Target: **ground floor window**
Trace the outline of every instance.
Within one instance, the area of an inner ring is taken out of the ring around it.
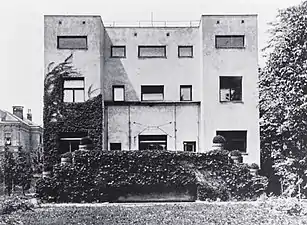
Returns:
[[[184,141],[183,143],[183,147],[184,151],[192,152],[196,152],[196,142],[194,141]]]
[[[139,135],[139,150],[167,150],[167,135]]]
[[[87,133],[83,132],[65,132],[67,133],[62,133],[60,134],[59,153],[62,154],[68,152],[72,152],[79,149],[80,141],[82,138],[87,136]]]
[[[219,135],[223,136],[226,140],[225,150],[226,149],[230,151],[235,150],[239,150],[242,152],[246,152],[247,146],[247,131],[217,131],[216,134]]]
[[[110,143],[110,150],[121,150],[121,143]]]

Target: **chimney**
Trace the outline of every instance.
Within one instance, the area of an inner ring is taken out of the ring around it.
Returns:
[[[27,118],[28,120],[32,121],[32,116],[31,109],[28,109]]]
[[[13,106],[13,114],[20,118],[21,119],[23,119],[23,108],[25,107],[21,106]]]

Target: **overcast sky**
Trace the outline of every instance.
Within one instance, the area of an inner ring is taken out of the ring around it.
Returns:
[[[265,46],[268,39],[267,30],[268,28],[267,23],[274,20],[278,9],[284,8],[301,3],[301,0],[183,0],[110,0],[108,1],[100,0],[9,0],[7,1],[1,1],[0,10],[0,24],[1,30],[0,41],[1,45],[0,56],[0,108],[12,112],[12,105],[21,105],[25,107],[25,114],[28,108],[32,108],[33,120],[38,123],[42,124],[44,62],[43,45],[43,15],[48,14],[94,14],[102,16],[103,21],[127,21],[150,20],[152,11],[154,20],[164,20],[171,21],[182,20],[187,21],[200,19],[201,14],[247,14],[254,13],[258,14],[259,41],[259,50]],[[259,53],[259,60],[261,65],[265,64]]]

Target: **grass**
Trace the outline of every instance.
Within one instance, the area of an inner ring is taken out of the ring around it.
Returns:
[[[188,224],[186,225],[197,224],[270,224],[307,224],[307,218],[306,214],[296,215],[292,216],[285,212],[287,205],[283,203],[278,204],[274,203],[258,202],[234,203],[212,203],[199,202],[195,203],[164,203],[152,204],[148,203],[142,204],[104,204],[96,206],[80,205],[82,206],[51,206],[38,208],[33,211],[19,212],[10,215],[16,222],[11,224],[6,217],[6,224],[59,225],[77,224],[82,225],[105,224],[110,225],[114,224],[119,225],[127,224],[156,225],[172,224],[177,225]],[[304,203],[302,207],[307,208],[307,203]]]

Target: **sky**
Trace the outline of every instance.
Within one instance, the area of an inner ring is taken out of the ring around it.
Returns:
[[[259,49],[265,47],[269,37],[267,30],[269,28],[268,23],[274,21],[277,14],[278,10],[301,3],[301,0],[183,0],[113,0],[108,1],[102,0],[15,0],[3,0],[0,6],[0,41],[1,45],[0,52],[0,108],[12,112],[12,105],[19,105],[24,106],[24,114],[31,108],[33,116],[33,121],[42,125],[43,111],[43,81],[44,75],[43,16],[54,14],[82,14],[91,15],[89,14],[101,15],[103,21],[131,21],[150,20],[153,12],[153,20],[166,21],[182,21],[199,20],[202,14],[258,14],[258,27]],[[259,63],[262,67],[265,63],[259,52]]]

